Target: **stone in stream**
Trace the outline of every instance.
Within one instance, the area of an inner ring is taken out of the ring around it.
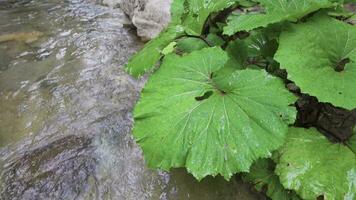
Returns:
[[[137,29],[137,35],[140,36],[143,41],[147,41],[155,37],[167,26],[171,19],[170,14],[170,10],[171,0],[103,0],[103,3],[111,7],[115,7],[119,6],[130,18],[133,24]]]
[[[30,32],[20,32],[5,34],[4,35],[0,35],[0,43],[13,41],[29,43],[35,42],[37,40],[42,36],[45,35],[41,32],[37,31],[34,31]]]
[[[95,167],[96,163],[92,155],[91,140],[87,137],[71,135],[55,141],[42,147],[25,153],[22,157],[13,159],[5,168],[3,172],[3,177],[7,177],[2,181],[4,186],[1,191],[2,197],[10,197],[14,199],[57,199],[64,198],[71,199],[79,193],[85,186],[90,178],[94,178]]]

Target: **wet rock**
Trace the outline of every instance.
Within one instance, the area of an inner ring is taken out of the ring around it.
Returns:
[[[133,24],[137,29],[137,35],[141,37],[143,41],[147,41],[155,37],[167,26],[170,21],[170,8],[171,0],[103,0],[103,3],[112,7],[119,6],[130,18]]]
[[[137,34],[143,39],[141,40],[147,41],[155,37],[167,26],[170,21],[170,8],[171,0],[146,0],[139,4],[139,5],[134,11],[132,19],[133,24],[137,27]]]
[[[0,35],[0,43],[12,41],[23,42],[27,43],[31,43],[37,40],[42,36],[43,36],[43,33],[38,31],[33,31],[31,32],[22,32],[12,33],[8,34]]]
[[[1,194],[0,199],[27,199],[31,200],[44,199],[72,199],[73,196],[78,196],[79,192],[84,190],[85,185],[90,177],[94,177],[95,167],[95,159],[91,156],[93,149],[91,146],[91,139],[84,137],[72,136],[68,136],[41,147],[27,152],[21,157],[15,159],[5,166],[2,176]]]
[[[288,83],[287,86],[288,90],[294,93],[300,93],[300,88],[294,83]]]
[[[31,0],[0,0],[0,8],[8,8],[18,5],[23,5],[27,4],[31,2]]]

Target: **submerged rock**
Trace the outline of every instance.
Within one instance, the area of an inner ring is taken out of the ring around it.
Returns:
[[[29,43],[35,42],[37,40],[42,36],[45,35],[41,32],[37,31],[33,31],[31,32],[22,32],[12,33],[8,34],[0,35],[0,43],[12,41],[22,42]]]
[[[2,198],[23,199],[53,199],[66,198],[70,199],[84,189],[89,179],[94,178],[95,166],[95,160],[92,156],[91,139],[72,135],[55,141],[42,147],[26,153],[21,158],[15,158],[11,163],[6,166],[2,176],[6,178],[2,182],[3,184],[1,194]]]

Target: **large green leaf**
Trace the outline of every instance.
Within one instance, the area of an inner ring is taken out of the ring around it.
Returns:
[[[352,200],[356,199],[356,156],[351,150],[342,144],[332,144],[321,134],[315,129],[290,128],[287,141],[283,148],[281,148],[279,162],[275,171],[279,175],[281,182],[286,188],[295,190],[303,199],[310,200],[314,200],[320,196],[324,196],[324,199],[331,200]]]
[[[287,130],[287,123],[295,120],[295,109],[288,106],[295,101],[295,97],[285,89],[282,81],[260,70],[247,70],[237,71],[225,79],[214,80],[215,75],[224,65],[228,59],[226,53],[218,47],[205,48],[182,57],[172,54],[166,56],[161,67],[152,76],[143,90],[141,98],[134,110],[135,125],[133,133],[138,143],[142,148],[147,162],[150,167],[168,170],[173,167],[185,167],[199,180],[208,175],[221,175],[228,179],[236,172],[248,171],[252,163],[259,158],[271,156],[271,152],[283,144]]]
[[[300,200],[300,199],[295,192],[284,189],[280,182],[278,176],[274,172],[275,166],[276,164],[270,159],[260,159],[254,163],[251,168],[249,173],[243,174],[243,179],[253,184],[257,191],[262,192],[265,190],[267,196],[273,200]]]
[[[131,75],[137,78],[138,77],[143,75],[147,71],[151,70],[155,66],[162,56],[161,51],[171,43],[177,37],[184,34],[184,28],[181,26],[170,26],[167,30],[163,32],[156,38],[147,43],[143,49],[141,50],[130,59],[126,67],[126,71]]]
[[[182,17],[186,11],[184,7],[184,5],[187,0],[173,0],[173,2],[171,4],[171,25],[176,24],[176,25],[180,25],[182,21]]]
[[[198,35],[200,35],[202,31],[204,25],[207,19],[211,13],[217,12],[224,9],[229,7],[235,4],[237,0],[187,0],[187,1],[189,5],[188,10],[189,8],[189,13],[184,22],[183,23],[184,26],[188,27],[192,30]]]
[[[318,15],[307,22],[293,26],[281,35],[279,48],[274,59],[281,63],[281,67],[287,70],[289,79],[294,81],[300,87],[302,91],[316,97],[322,102],[329,102],[337,106],[346,108],[352,110],[356,107],[356,27],[350,25],[326,16]],[[346,63],[347,63],[343,71],[335,71]],[[344,61],[350,61],[349,63]]]
[[[240,31],[249,31],[259,27],[266,27],[267,25],[287,20],[290,21],[295,21],[300,18],[308,14],[321,8],[329,7],[333,5],[329,0],[257,0],[265,9],[265,13],[251,13],[234,15],[230,16],[228,24],[224,29],[224,33],[228,35],[232,35]]]

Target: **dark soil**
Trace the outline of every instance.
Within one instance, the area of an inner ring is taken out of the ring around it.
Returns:
[[[354,127],[356,127],[356,109],[351,111],[341,108],[336,107],[328,103],[321,103],[314,97],[306,95],[301,95],[300,99],[296,103],[297,111],[298,109],[297,120],[295,126],[308,128],[315,127],[326,136],[330,141],[334,142],[343,143],[352,136]]]

